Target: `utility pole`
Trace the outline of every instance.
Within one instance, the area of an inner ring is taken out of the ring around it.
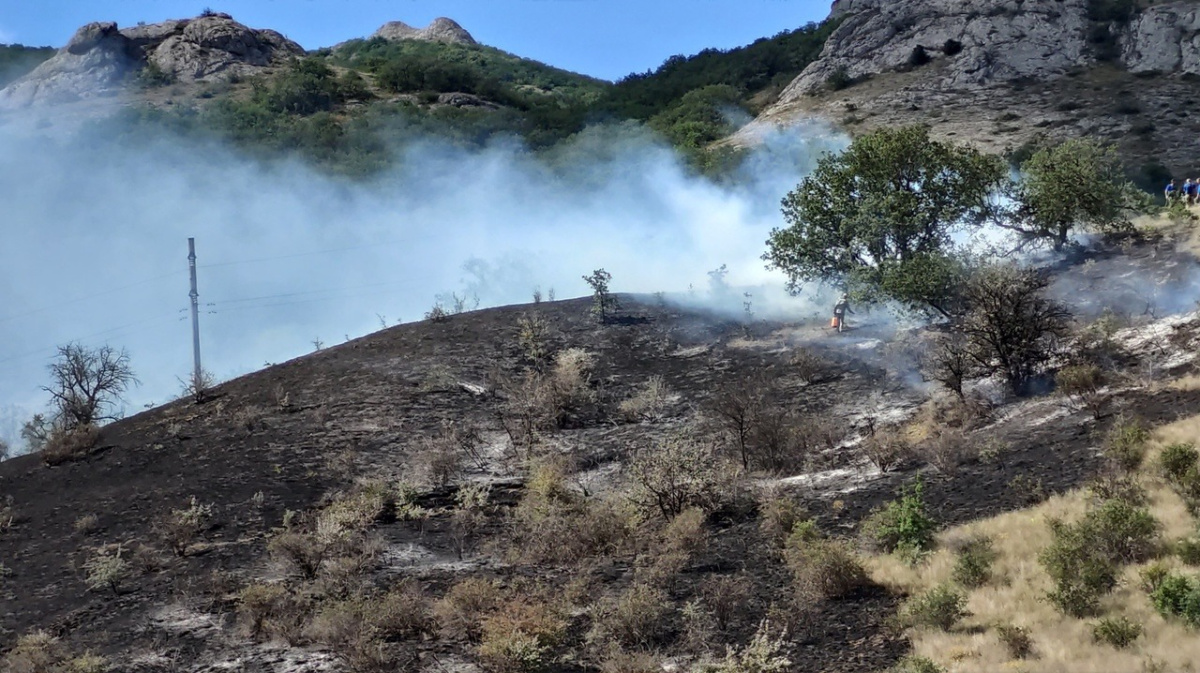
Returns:
[[[196,260],[194,238],[188,238],[189,255],[188,256],[190,276],[190,294],[191,316],[193,339],[194,363],[194,375],[193,382],[194,394],[198,396],[203,392],[199,389],[203,383],[201,363],[199,328],[198,321],[198,298]]]

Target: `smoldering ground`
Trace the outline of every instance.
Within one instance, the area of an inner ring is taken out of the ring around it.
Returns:
[[[187,237],[197,241],[203,364],[219,381],[402,321],[419,320],[439,296],[448,303],[452,293],[479,307],[529,302],[535,288],[562,298],[590,293],[581,276],[603,267],[613,275],[612,290],[708,298],[708,272],[725,264],[730,288],[752,287],[752,309],[756,316],[793,316],[811,310],[806,298],[788,298],[780,274],[766,270],[760,257],[770,228],[782,225],[778,200],[811,169],[820,153],[844,147],[844,138],[814,125],[775,134],[750,156],[735,179],[721,184],[691,175],[671,150],[643,131],[629,126],[592,128],[546,157],[533,157],[514,141],[469,151],[430,139],[401,148],[396,170],[368,182],[353,183],[316,172],[299,161],[259,163],[227,147],[162,135],[127,144],[104,143],[77,133],[60,137],[12,124],[0,128],[0,227],[0,409],[0,436],[14,442],[19,421],[45,404],[46,366],[58,345],[73,341],[127,348],[142,385],[127,395],[126,414],[177,395],[191,367],[191,332],[188,317]],[[741,312],[744,290],[719,308]]]

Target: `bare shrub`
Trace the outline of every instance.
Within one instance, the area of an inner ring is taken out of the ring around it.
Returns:
[[[743,469],[749,469],[751,448],[750,443],[756,420],[765,405],[765,392],[767,388],[764,381],[756,378],[746,378],[732,381],[720,387],[707,404],[707,410],[714,417],[736,446],[741,459]]]
[[[46,631],[38,630],[20,636],[0,661],[0,669],[6,673],[104,673],[110,669],[107,661],[102,657],[88,653],[75,657],[59,639]]]
[[[661,673],[663,669],[657,657],[651,653],[641,651],[625,652],[620,650],[609,653],[600,664],[600,673]]]
[[[713,618],[718,632],[724,633],[737,624],[746,613],[748,607],[746,599],[751,593],[752,585],[744,575],[721,575],[707,578],[701,582],[699,593]]]
[[[642,420],[660,420],[669,400],[670,392],[665,385],[662,376],[651,376],[642,389],[631,397],[621,402],[618,408],[621,415],[626,419],[631,421]]]
[[[466,578],[451,587],[443,597],[433,605],[433,613],[443,635],[450,638],[463,638],[476,643],[482,634],[482,623],[486,616],[495,611],[503,599],[503,592],[494,582],[480,578]]]
[[[876,429],[872,423],[868,428],[866,436],[861,440],[860,449],[863,455],[877,468],[885,474],[901,466],[913,458],[915,452],[908,439],[904,436],[901,428],[894,427]]]
[[[792,669],[792,662],[780,653],[786,645],[786,639],[782,636],[772,636],[772,629],[770,623],[764,620],[760,625],[751,641],[740,649],[728,648],[725,659],[713,667],[713,673],[784,673]]]
[[[461,478],[464,471],[466,457],[458,443],[448,438],[438,437],[424,439],[417,454],[415,467],[429,485],[435,488],[444,488]]]
[[[1001,624],[996,626],[997,637],[1004,646],[1011,658],[1016,659],[1026,659],[1033,653],[1033,643],[1029,628],[1008,624]]]
[[[709,535],[706,525],[706,514],[698,508],[692,508],[684,511],[669,521],[663,530],[661,535],[662,543],[659,549],[666,553],[676,552],[688,557],[702,551],[707,545],[709,541]]]
[[[670,608],[667,598],[661,589],[643,584],[634,584],[614,600],[604,601],[597,607],[592,622],[593,626],[589,639],[595,642],[614,643],[623,647],[646,647],[658,641],[665,633],[665,618]]]
[[[713,512],[731,499],[740,476],[736,468],[720,458],[711,445],[689,438],[677,437],[660,441],[654,448],[640,450],[625,470],[633,486],[631,499],[645,517],[659,514],[668,520],[688,509],[694,507]]]
[[[1107,384],[1105,372],[1098,366],[1090,364],[1064,366],[1055,376],[1056,389],[1067,401],[1068,405],[1077,410],[1086,409],[1091,412],[1095,419],[1102,418],[1110,397],[1102,391]]]
[[[538,442],[541,433],[566,426],[570,418],[581,411],[583,407],[595,399],[590,386],[594,357],[586,351],[576,348],[559,352],[550,371],[545,374],[532,369],[515,380],[505,378],[497,382],[503,397],[500,420],[511,441],[518,446],[532,446]]]
[[[194,371],[186,380],[178,379],[182,388],[181,396],[192,399],[196,404],[200,404],[207,400],[208,394],[216,383],[214,375],[209,370],[201,369],[198,373]]]
[[[237,614],[242,631],[251,638],[278,637],[292,644],[302,641],[303,633],[313,606],[310,599],[294,594],[281,584],[250,584],[239,592]]]
[[[918,455],[944,474],[953,474],[960,465],[971,462],[978,458],[978,447],[960,430],[949,428],[940,430],[919,445],[917,451]]]
[[[77,343],[57,347],[56,359],[48,366],[51,374],[52,384],[42,389],[51,395],[56,416],[62,419],[67,430],[94,425],[117,418],[116,403],[129,387],[139,383],[131,368],[128,352],[107,345],[93,349]]]
[[[450,318],[450,314],[440,302],[436,302],[424,315],[425,320],[436,323],[440,323],[447,322]]]
[[[78,533],[86,535],[96,532],[99,527],[99,517],[94,514],[87,514],[78,518],[74,524],[74,530]]]
[[[312,535],[296,532],[283,532],[272,538],[268,544],[268,550],[272,558],[297,573],[303,578],[310,580],[315,579],[328,552],[328,546]]]
[[[1045,293],[1050,281],[1044,273],[1008,265],[995,265],[976,271],[965,286],[964,295],[970,310],[960,327],[967,340],[968,351],[977,365],[986,371],[1001,374],[1014,394],[1021,395],[1028,393],[1030,384],[1038,371],[1056,352],[1059,341],[1069,335],[1071,313],[1063,306],[1048,298]]]
[[[964,385],[967,380],[977,369],[974,361],[970,356],[965,339],[958,335],[948,335],[937,339],[924,359],[924,372],[928,379],[938,382],[959,399],[965,399]]]
[[[80,425],[71,429],[57,428],[49,435],[40,452],[41,459],[47,466],[54,466],[84,458],[96,444],[99,438],[99,429],[94,425]]]

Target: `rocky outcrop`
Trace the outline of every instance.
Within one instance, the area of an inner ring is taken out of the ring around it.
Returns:
[[[169,22],[146,27],[140,33],[131,31],[131,37],[144,35],[146,59],[164,72],[182,80],[206,80],[218,75],[248,75],[279,60],[305,54],[303,48],[275,31],[251,29],[233,20],[228,15],[219,14],[182,22]]]
[[[857,78],[924,65],[932,59],[945,64],[939,76],[948,88],[986,87],[990,82],[1027,78],[1042,79],[1061,75],[1089,60],[1085,0],[971,0],[904,0],[884,3],[877,0],[844,0],[833,7],[844,19],[827,41],[820,59],[809,66],[783,93],[784,99],[819,91],[835,77]]]
[[[371,37],[375,38],[381,38],[389,40],[417,40],[474,45],[476,41],[470,34],[456,22],[443,16],[431,22],[428,26],[422,29],[418,29],[399,21],[388,22],[378,29]]]
[[[81,28],[57,54],[26,75],[0,91],[0,109],[17,109],[43,103],[54,104],[114,94],[123,89],[133,73],[150,64],[176,80],[187,82],[235,75],[249,75],[284,59],[304,54],[303,48],[274,31],[251,29],[235,21],[228,14],[212,14],[189,20],[175,20],[119,30],[114,22],[93,23]]]
[[[114,22],[98,22],[84,25],[59,52],[26,75],[0,90],[0,109],[20,108],[39,102],[57,104],[105,94],[118,87],[139,64],[138,56],[128,39],[119,32]]]
[[[1122,60],[1130,71],[1143,73],[1152,71],[1168,73],[1177,72],[1200,74],[1200,3],[1192,2],[1175,2],[1151,6],[1131,22],[1122,39]]]

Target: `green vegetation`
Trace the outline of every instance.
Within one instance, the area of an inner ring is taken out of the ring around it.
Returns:
[[[814,172],[783,200],[783,212],[789,227],[771,231],[765,260],[788,275],[789,288],[795,292],[804,281],[823,281],[845,286],[858,301],[875,303],[890,300],[915,311],[951,314],[954,295],[963,277],[962,263],[952,250],[951,235],[983,220],[988,211],[988,200],[1005,175],[1001,160],[974,150],[930,139],[928,127],[913,126],[896,129],[885,128],[856,139],[843,154],[823,156]]]
[[[1191,627],[1200,627],[1200,579],[1193,577],[1169,572],[1150,593],[1151,602],[1159,613],[1166,618],[1179,618]]]
[[[915,554],[931,550],[935,541],[934,536],[937,526],[936,522],[927,514],[924,496],[924,483],[919,479],[914,484],[902,489],[899,498],[888,503],[883,509],[876,512],[863,522],[863,533],[870,542],[882,551]]]
[[[29,47],[18,44],[0,45],[0,88],[24,75],[55,54],[57,50],[51,47]]]
[[[329,172],[355,177],[374,175],[398,159],[392,150],[423,138],[436,137],[462,147],[479,148],[516,138],[552,165],[561,158],[558,149],[593,125],[623,126],[677,148],[690,169],[714,178],[738,167],[740,152],[712,146],[765,106],[818,55],[835,22],[827,22],[777,34],[736,50],[706,50],[694,56],[674,56],[653,72],[634,74],[612,83],[556,68],[485,46],[374,38],[354,40],[295,61],[289,66],[244,83],[235,78],[202,91],[196,104],[129,111],[120,119],[102,123],[96,135],[117,142],[136,140],[148,130],[229,141],[257,158],[303,157]],[[138,76],[139,85],[148,88],[171,86],[171,78],[148,68]]]

